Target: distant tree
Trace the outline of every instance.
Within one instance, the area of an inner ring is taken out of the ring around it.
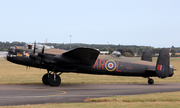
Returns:
[[[123,56],[132,57],[134,56],[134,52],[133,51],[129,49],[130,50],[126,49],[118,49],[117,51],[121,52],[121,53]]]
[[[134,56],[134,52],[131,50],[127,50],[127,52],[128,52],[133,56]]]
[[[171,56],[175,56],[176,51],[175,50],[173,47],[171,50],[172,55],[171,53]]]
[[[128,56],[130,55],[125,52],[129,52],[132,56],[134,56],[134,52],[138,53],[138,56],[142,56],[142,54],[146,49],[151,50],[153,55],[155,55],[155,53],[159,53],[162,48],[156,48],[148,46],[144,46],[130,45],[119,45],[121,44],[116,45],[110,44],[107,46],[107,44],[89,44],[77,43],[73,43],[71,44],[72,48],[73,49],[79,47],[86,47],[90,48],[99,49],[101,51],[105,50],[106,52],[109,48],[110,53],[114,51],[120,51],[122,55],[126,55]],[[23,42],[14,41],[14,42],[10,43],[12,42],[0,42],[0,51],[7,51],[8,48],[12,46],[23,46],[27,43]],[[68,42],[67,44],[63,43],[46,43],[46,45],[53,46],[55,47],[53,48],[62,49],[68,50],[70,49],[70,45]],[[173,47],[169,48],[170,51],[175,54],[175,53],[180,52],[180,47],[176,47],[172,46]],[[43,44],[45,43],[41,43],[39,44]],[[172,50],[172,51],[170,50],[171,48]]]
[[[109,50],[105,47],[101,50],[103,51],[107,51]]]
[[[125,56],[128,57],[133,57],[133,56],[130,52],[126,52],[122,54]]]

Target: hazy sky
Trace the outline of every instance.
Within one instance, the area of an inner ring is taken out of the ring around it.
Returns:
[[[107,44],[107,41],[109,44],[134,45],[138,45],[158,47],[170,47],[173,45],[176,47],[180,47],[180,0],[0,0],[0,41],[6,41],[13,42],[11,41],[32,42],[36,41],[39,42],[43,42],[47,39],[50,43],[70,43],[70,35],[72,35],[71,40],[72,43],[102,44]]]

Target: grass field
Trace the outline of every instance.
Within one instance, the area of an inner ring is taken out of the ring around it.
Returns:
[[[145,107],[156,107],[160,108],[169,107],[180,107],[180,92],[174,92],[170,93],[160,93],[143,95],[125,96],[111,97],[95,99],[87,99],[87,101],[92,101],[89,103],[90,102],[84,103],[71,103],[49,104],[36,105],[16,106],[8,106],[14,108],[21,108],[25,107],[30,108],[37,108],[41,107],[46,108],[52,107],[51,108],[61,107],[72,108],[82,108],[86,107],[88,108],[103,107],[108,108],[112,107],[117,108],[126,107],[130,108]],[[27,72],[25,66],[23,66],[15,64],[9,62],[4,59],[0,59],[0,83],[1,85],[10,84],[42,84],[42,80],[41,82],[42,77],[46,72],[46,70],[42,70],[34,68],[27,69]],[[147,83],[147,79],[146,78],[136,77],[123,77],[119,76],[97,75],[80,74],[74,73],[64,73],[61,75],[62,83],[63,84],[94,84],[92,83],[97,84],[104,83],[102,84],[121,83]],[[179,83],[180,81],[180,59],[178,58],[171,58],[171,63],[177,71],[175,71],[175,73],[173,77],[168,78],[164,79],[154,78],[155,83]],[[157,58],[153,58],[153,60],[155,63]],[[134,59],[138,59],[140,58],[136,58]]]
[[[0,82],[1,86],[3,84],[42,84],[42,77],[46,72],[46,70],[42,69],[41,70],[36,68],[28,68],[26,71],[26,66],[19,65],[15,64],[9,62],[4,59],[0,59]],[[80,74],[74,73],[64,73],[61,75],[62,83],[63,84],[84,84],[82,83],[88,84],[92,84],[97,83],[95,84],[103,83],[105,84],[108,83],[147,83],[147,78],[137,77],[129,77],[117,76],[99,75]],[[180,59],[176,58],[171,58],[171,63],[177,71],[175,71],[175,73],[173,77],[171,77],[164,79],[160,79],[156,77],[153,78],[156,84],[157,83],[176,83],[180,82]],[[157,58],[154,58],[153,61],[156,61]],[[135,58],[138,59],[140,58]]]

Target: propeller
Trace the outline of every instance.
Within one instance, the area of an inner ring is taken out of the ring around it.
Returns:
[[[37,55],[41,57],[41,63],[42,65],[42,61],[44,56],[44,49],[45,45],[44,45],[41,53],[37,53],[39,54]]]
[[[35,54],[36,44],[36,40],[34,43],[34,47],[33,54]]]
[[[33,64],[35,64],[35,60],[38,58],[42,59],[40,61],[40,64],[39,63],[39,61],[38,64],[36,65],[38,65],[47,64],[45,63],[52,64],[53,64],[57,62],[49,59],[48,60],[48,56],[46,56],[44,52],[45,48],[45,43],[43,46],[42,51],[37,54],[39,55],[35,55],[36,43],[35,41],[34,46],[33,54],[32,52],[29,57],[33,60]],[[37,60],[38,62],[39,60]],[[44,59],[45,59],[45,60],[44,61]],[[37,62],[36,61],[36,63],[37,63]]]
[[[36,44],[36,40],[34,43],[34,47],[33,54],[29,54],[31,55],[29,56],[33,61],[33,66],[35,64],[36,54],[35,56]]]
[[[41,63],[39,64],[53,64],[57,62],[52,60],[46,55],[45,55],[44,51],[45,47],[45,45],[44,45],[42,50],[43,51],[38,53],[38,57],[42,58],[41,59]],[[52,57],[51,56],[51,58],[52,58]]]

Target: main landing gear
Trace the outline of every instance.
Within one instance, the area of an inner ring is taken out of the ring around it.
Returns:
[[[44,74],[42,78],[42,81],[44,85],[57,86],[59,86],[61,83],[61,79],[59,75],[63,73],[56,74],[58,73],[53,72],[53,75],[51,72],[50,74],[48,70],[48,73]]]
[[[148,78],[148,84],[151,85],[154,83],[154,80],[150,78]]]

